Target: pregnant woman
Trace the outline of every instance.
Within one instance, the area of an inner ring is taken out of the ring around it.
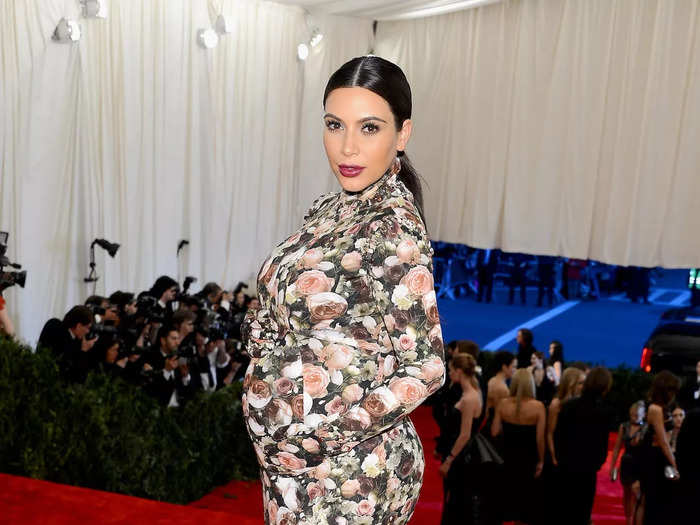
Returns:
[[[410,520],[422,483],[424,459],[420,442],[408,414],[444,383],[443,345],[432,275],[432,251],[424,223],[420,183],[404,151],[411,133],[411,90],[403,73],[397,65],[373,55],[350,60],[331,76],[324,93],[324,144],[331,168],[342,189],[320,196],[311,206],[300,229],[273,250],[257,275],[261,308],[246,315],[243,332],[252,359],[244,380],[243,410],[261,469],[266,524],[329,523],[403,524]]]

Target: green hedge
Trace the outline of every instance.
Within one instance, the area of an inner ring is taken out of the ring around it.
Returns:
[[[176,503],[186,503],[200,498],[217,486],[235,479],[250,479],[258,476],[257,464],[242,417],[240,384],[231,385],[212,394],[200,395],[181,409],[164,409],[138,388],[104,374],[91,374],[84,385],[63,383],[51,353],[40,348],[36,353],[29,348],[0,337],[0,471],[13,474]]]

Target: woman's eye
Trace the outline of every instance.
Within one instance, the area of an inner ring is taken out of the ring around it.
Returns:
[[[363,132],[367,134],[373,134],[379,131],[379,127],[375,124],[371,123],[366,123],[362,128]]]
[[[326,122],[326,126],[328,130],[333,131],[340,129],[341,126],[339,122],[331,120],[327,120]]]

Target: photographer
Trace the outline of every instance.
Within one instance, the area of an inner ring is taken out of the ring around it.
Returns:
[[[14,328],[12,323],[7,312],[6,305],[4,298],[0,294],[0,335],[4,335],[10,338],[13,338],[15,334]]]
[[[193,376],[198,390],[212,392],[221,388],[226,384],[225,381],[231,369],[231,360],[226,351],[225,341],[222,334],[216,330],[212,330],[208,331],[201,327],[195,332],[196,348],[197,354],[191,363]]]
[[[173,303],[178,293],[179,289],[178,283],[170,277],[166,276],[160,276],[146,294],[158,300],[154,308],[154,312],[158,317],[163,317],[166,322],[171,318],[174,312]]]
[[[164,405],[171,407],[179,407],[194,395],[194,388],[189,371],[187,359],[180,356],[178,350],[180,339],[179,333],[174,326],[166,324],[159,329],[157,340],[159,345],[157,350],[152,352],[146,357],[146,361],[152,370],[152,381],[146,386],[146,390]]]
[[[92,358],[92,350],[98,338],[87,338],[93,323],[93,313],[88,307],[79,305],[72,308],[64,317],[63,321],[53,318],[48,321],[43,328],[39,340],[39,344],[52,350],[55,356],[61,372],[64,377],[70,380],[79,382],[83,380],[90,368],[95,362]]]

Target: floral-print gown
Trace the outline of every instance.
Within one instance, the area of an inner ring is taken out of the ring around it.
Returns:
[[[394,173],[389,172],[360,192],[341,191],[323,195],[314,202],[299,230],[275,248],[258,273],[259,310],[247,312],[243,328],[243,336],[252,359],[244,378],[243,411],[260,465],[266,524],[404,524],[410,519],[421,487],[424,465],[423,449],[408,414],[444,383],[445,371],[442,338],[432,274],[432,249],[412,195]]]

